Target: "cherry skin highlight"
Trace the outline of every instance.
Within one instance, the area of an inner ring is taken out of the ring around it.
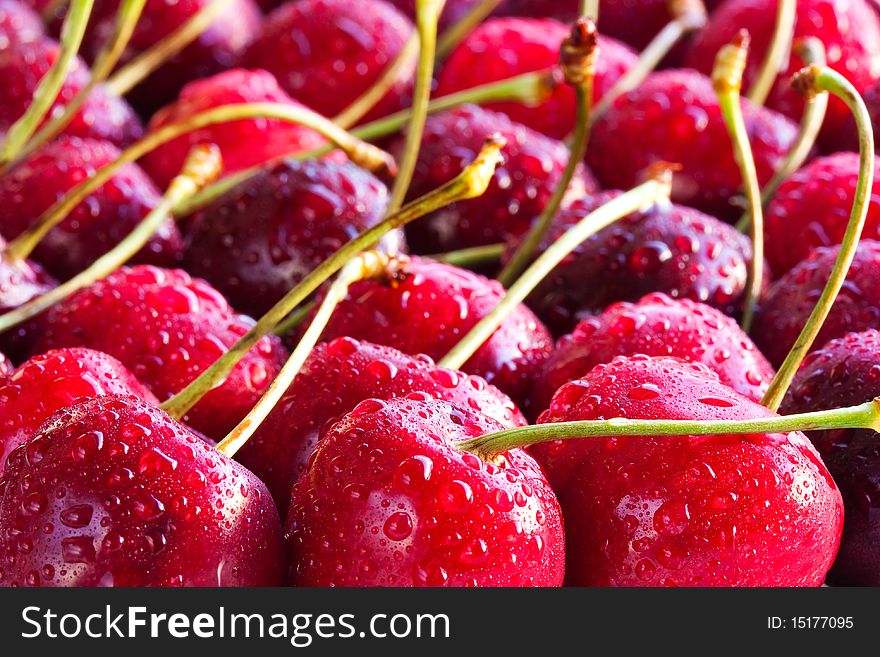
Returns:
[[[37,40],[45,34],[44,27],[38,14],[17,0],[0,0],[0,51],[15,47],[19,44]]]

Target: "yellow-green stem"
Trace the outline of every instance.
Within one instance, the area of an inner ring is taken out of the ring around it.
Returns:
[[[315,305],[315,300],[303,304],[290,314],[273,329],[273,333],[280,337],[284,337],[304,322],[314,309]]]
[[[599,0],[582,0],[580,7],[580,15],[593,21],[594,24],[597,24],[599,19],[599,14],[600,4]]]
[[[455,251],[427,256],[432,259],[459,267],[471,269],[484,266],[492,265],[498,263],[505,250],[506,245],[502,243],[493,244],[462,249]]]
[[[748,93],[749,100],[758,105],[763,105],[770,93],[778,75],[786,70],[788,64],[790,49],[797,17],[797,0],[778,0],[776,23],[772,39],[767,51],[759,73]]]
[[[438,59],[445,59],[455,48],[501,4],[502,0],[482,0],[476,4],[457,22],[446,30],[438,40],[437,55]]]

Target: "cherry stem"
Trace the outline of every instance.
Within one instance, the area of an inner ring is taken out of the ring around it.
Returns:
[[[599,55],[598,32],[594,22],[582,16],[573,26],[570,35],[562,42],[560,60],[566,83],[573,88],[576,98],[576,123],[568,162],[547,204],[538,218],[532,225],[519,247],[498,276],[498,281],[507,288],[522,273],[545,237],[569,189],[570,184],[586,153],[590,132],[590,119],[596,62]]]
[[[162,199],[136,227],[110,251],[99,258],[86,269],[44,294],[0,316],[0,333],[34,317],[78,291],[107,276],[123,265],[140,251],[155,233],[169,218],[173,207],[183,199],[187,198],[215,178],[221,170],[222,162],[219,149],[214,144],[203,144],[193,148],[188,155],[182,170],[172,181]]]
[[[639,437],[666,436],[752,435],[806,431],[845,429],[870,429],[880,432],[880,398],[856,406],[792,415],[739,420],[653,420],[617,418],[541,424],[512,429],[482,436],[457,443],[455,447],[489,461],[510,450],[552,441],[587,438],[634,436]]]
[[[657,164],[652,171],[652,178],[641,185],[617,197],[590,213],[569,229],[542,253],[518,280],[512,285],[496,307],[472,328],[468,334],[437,364],[442,367],[459,370],[498,328],[504,320],[537,286],[550,272],[576,248],[588,238],[617,220],[656,204],[670,200],[672,172],[665,164]]]
[[[599,0],[582,0],[580,7],[580,15],[589,19],[595,24],[598,23],[600,6]]]
[[[479,25],[500,5],[503,0],[481,0],[471,7],[469,11],[453,25],[448,28],[439,38],[437,50],[438,59],[444,59]]]
[[[773,35],[759,73],[748,93],[748,99],[757,105],[763,105],[770,93],[777,77],[781,73],[787,68],[790,57],[790,47],[794,33],[797,10],[797,0],[778,0],[777,18]]]
[[[415,171],[429,106],[436,49],[438,21],[446,0],[416,0],[416,26],[419,37],[420,46],[416,77],[411,108],[411,116],[408,126],[404,149],[399,161],[399,171],[392,187],[387,213],[393,213],[400,209],[403,204]]]
[[[303,304],[291,313],[273,329],[273,333],[282,338],[303,323],[315,308],[316,302],[313,300]]]
[[[152,73],[194,41],[230,6],[232,0],[211,0],[207,5],[176,30],[139,55],[119,70],[108,80],[107,87],[113,93],[122,97]]]
[[[227,352],[179,393],[162,404],[161,408],[178,420],[206,393],[224,380],[243,356],[261,339],[270,333],[326,280],[335,274],[352,258],[364,250],[373,248],[385,234],[418,218],[454,202],[479,196],[484,193],[501,158],[500,152],[506,142],[499,136],[492,136],[486,143],[477,158],[455,178],[441,187],[410,203],[378,224],[366,230],[345,244],[310,273],[277,303]]]
[[[58,136],[76,115],[96,87],[107,79],[124,53],[144,8],[147,0],[123,0],[117,13],[116,24],[113,37],[102,49],[97,57],[88,82],[64,108],[63,113],[47,122],[33,137],[23,149],[18,159],[23,159],[44,144],[50,142]]]
[[[859,147],[859,172],[851,214],[834,266],[823,291],[798,338],[786,357],[761,402],[772,410],[778,409],[800,365],[816,339],[844,283],[855,255],[866,220],[874,177],[874,163],[875,151],[873,130],[870,115],[860,94],[846,78],[828,67],[812,65],[802,69],[795,77],[792,84],[798,91],[807,96],[823,92],[828,92],[840,98],[854,115],[858,131]]]
[[[136,161],[147,153],[169,141],[187,133],[207,126],[251,118],[268,118],[299,124],[319,132],[343,150],[354,161],[372,170],[393,168],[393,159],[385,152],[352,136],[327,119],[303,106],[294,106],[278,103],[246,103],[217,107],[164,126],[150,133],[121,153],[115,161],[102,168],[71,190],[60,200],[37,219],[28,229],[7,245],[5,256],[14,261],[25,259],[48,232],[66,218],[71,211],[95,190],[112,178],[116,171],[126,164]]]
[[[426,256],[434,260],[459,267],[472,269],[483,266],[497,264],[503,254],[506,247],[505,243],[498,243],[487,245],[467,248],[445,253],[437,254]]]
[[[350,285],[363,279],[385,277],[389,272],[404,266],[407,257],[396,258],[376,251],[364,251],[348,261],[342,268],[327,292],[308,328],[281,370],[268,389],[249,413],[216,447],[218,451],[232,458],[256,431],[278,403],[294,380],[320,338],[337,305],[346,298]]]
[[[734,154],[741,172],[751,220],[752,255],[743,310],[742,327],[747,332],[754,318],[755,306],[761,292],[764,274],[764,244],[763,240],[764,226],[762,201],[755,163],[742,111],[740,92],[743,74],[748,56],[749,36],[744,29],[733,41],[719,50],[712,74],[713,85],[734,150]]]
[[[364,117],[389,91],[398,81],[404,73],[415,67],[415,62],[420,41],[418,34],[413,33],[396,57],[386,69],[378,80],[363,94],[353,102],[344,110],[333,118],[334,123],[347,129],[354,125]]]
[[[540,103],[550,95],[558,83],[555,68],[534,72],[464,90],[432,100],[429,104],[429,115],[451,109],[467,103],[479,104],[488,102],[511,101],[535,104]],[[327,146],[305,152],[284,154],[225,177],[202,191],[175,211],[178,217],[186,216],[205,206],[234,188],[281,161],[311,159],[320,157],[333,150]],[[359,138],[372,140],[390,135],[404,127],[411,117],[411,110],[404,110],[389,116],[352,129],[350,134]]]
[[[59,52],[55,61],[36,86],[30,105],[21,117],[12,124],[0,149],[0,172],[15,160],[21,150],[50,110],[61,90],[81,44],[95,0],[72,0],[61,31]]]
[[[806,102],[797,137],[788,152],[783,163],[770,181],[763,189],[761,196],[762,204],[765,208],[773,198],[784,181],[801,167],[810,155],[820,132],[826,113],[829,99],[826,91],[809,96]],[[824,45],[820,40],[814,37],[808,37],[794,42],[794,51],[805,65],[815,64],[823,66],[827,63]],[[741,232],[747,232],[751,224],[750,215],[746,211],[735,226]]]
[[[660,63],[677,43],[686,35],[702,28],[707,21],[707,13],[702,0],[668,0],[668,5],[672,18],[642,51],[637,61],[596,104],[592,110],[591,121],[595,122],[600,117],[605,114],[617,98],[637,87]]]

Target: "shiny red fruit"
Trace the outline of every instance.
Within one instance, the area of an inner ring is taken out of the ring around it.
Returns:
[[[612,586],[817,586],[823,583],[838,547],[843,523],[843,507],[839,491],[809,440],[800,432],[784,434],[592,438],[545,443],[530,450],[544,467],[561,501],[567,536],[566,582],[575,585]],[[622,356],[560,389],[538,423],[609,418],[716,420],[772,417],[776,414],[719,382],[717,376],[702,364],[687,364],[676,359]]]
[[[193,279],[183,271],[140,266],[121,269],[56,305],[36,320],[29,331],[32,340],[31,353],[41,353],[50,349],[77,346],[95,349],[116,357],[162,401],[178,392],[215,361],[253,326],[253,320],[235,313],[219,293],[203,281]],[[187,424],[215,439],[221,438],[239,422],[268,388],[288,355],[275,337],[262,339],[243,359],[221,385],[208,392],[184,419]]]
[[[316,346],[293,383],[268,417],[237,455],[237,459],[265,482],[283,513],[288,508],[291,488],[302,473],[324,430],[366,399],[389,399],[417,392],[452,403],[462,408],[478,411],[506,428],[525,425],[526,421],[510,399],[481,378],[438,367],[426,356],[410,356],[391,348],[343,337]]]
[[[283,576],[283,547],[278,514],[264,485],[251,472],[219,453],[150,404],[134,397],[114,395],[84,401],[56,413],[30,441],[12,452],[0,482],[0,586],[267,586],[280,584]]]
[[[717,374],[721,382],[754,401],[760,401],[774,375],[773,369],[736,322],[714,308],[688,300],[672,299],[664,294],[657,293],[646,296],[636,303],[619,303],[611,306],[598,316],[583,320],[572,333],[562,338],[545,366],[543,374],[535,388],[531,410],[534,415],[548,408],[552,396],[562,385],[586,375],[597,365],[610,362],[617,356],[641,354],[652,356],[671,356],[690,362],[702,363]]]
[[[364,401],[326,433],[309,463],[308,470],[294,487],[286,526],[290,555],[290,584],[320,586],[560,586],[564,571],[563,533],[558,504],[536,462],[522,450],[510,451],[491,464],[455,448],[457,442],[501,429],[501,425],[480,413],[418,394],[405,398]]]
[[[39,15],[31,9],[17,0],[0,0],[0,50],[5,50],[16,47],[20,44],[36,40],[44,35],[44,27]]]

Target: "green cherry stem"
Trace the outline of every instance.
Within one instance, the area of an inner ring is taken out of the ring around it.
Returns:
[[[371,170],[387,170],[393,167],[393,159],[385,152],[352,136],[327,119],[303,106],[295,106],[279,103],[226,104],[164,126],[150,133],[121,153],[114,162],[100,169],[71,190],[60,200],[40,216],[33,225],[7,245],[5,256],[14,260],[22,260],[29,255],[43,237],[96,189],[111,179],[119,168],[140,158],[146,153],[179,136],[206,126],[250,118],[267,118],[300,124],[316,130],[343,150],[354,161]]]
[[[497,264],[504,252],[506,245],[501,243],[487,245],[467,248],[454,251],[426,256],[434,260],[459,267],[473,269],[478,267]]]
[[[591,117],[593,122],[606,113],[617,98],[637,87],[660,63],[677,43],[686,35],[702,28],[707,21],[707,13],[702,0],[668,0],[667,4],[672,18],[642,51],[637,61],[594,106]]]
[[[348,261],[342,268],[327,292],[308,328],[277,376],[262,397],[247,415],[215,448],[231,459],[256,431],[280,400],[299,372],[318,341],[337,305],[347,296],[350,285],[362,280],[387,276],[390,271],[403,266],[406,258],[397,259],[376,251],[365,251]]]
[[[20,154],[19,159],[24,158],[41,146],[57,137],[77,114],[94,89],[110,75],[124,52],[129,42],[146,3],[146,0],[123,0],[118,10],[113,38],[107,43],[98,55],[92,69],[89,81],[64,108],[63,113],[51,120],[39,129]]]
[[[570,34],[561,45],[560,62],[566,83],[574,90],[576,97],[576,123],[568,162],[547,204],[524,238],[521,244],[498,276],[498,281],[507,288],[522,273],[545,237],[568,191],[571,182],[586,153],[590,131],[590,119],[596,63],[599,54],[597,29],[594,22],[582,16],[573,26]]]
[[[107,88],[116,95],[123,96],[136,86],[167,61],[195,40],[214,22],[217,17],[229,8],[232,0],[213,0],[176,30],[118,70],[107,82]]]
[[[48,71],[36,86],[31,103],[23,115],[12,124],[0,149],[0,173],[8,165],[15,160],[21,150],[36,130],[51,108],[61,90],[79,49],[92,11],[94,0],[72,0],[62,28],[60,39],[60,47],[57,58]]]
[[[827,91],[812,95],[807,99],[798,134],[783,162],[769,183],[763,188],[761,196],[762,204],[765,208],[773,198],[783,182],[803,165],[811,153],[822,127],[827,109],[829,99]],[[824,44],[816,37],[808,37],[794,42],[793,50],[805,65],[816,65],[823,66],[827,63]],[[741,232],[747,232],[751,226],[750,215],[746,211],[735,226]]]
[[[772,89],[777,76],[786,69],[789,59],[789,51],[793,36],[797,17],[797,0],[778,0],[777,17],[773,35],[758,76],[750,88],[747,96],[749,100],[758,105],[764,104]]]
[[[822,293],[799,336],[770,385],[761,402],[772,410],[777,410],[805,356],[809,352],[843,285],[856,252],[866,220],[874,177],[874,163],[875,151],[873,130],[870,115],[860,94],[846,78],[830,68],[813,65],[802,69],[795,77],[792,84],[800,92],[806,96],[826,91],[838,97],[849,107],[855,118],[859,136],[859,173],[852,210],[834,267]]]
[[[497,329],[505,319],[565,257],[590,236],[623,217],[670,199],[672,171],[661,164],[654,166],[651,179],[639,186],[617,197],[589,214],[572,227],[542,253],[517,281],[509,289],[498,305],[475,326],[438,364],[451,369],[460,369]]]
[[[482,436],[457,443],[457,449],[475,454],[487,462],[510,450],[552,441],[587,438],[631,436],[641,437],[664,436],[747,435],[856,428],[880,431],[880,398],[856,406],[792,415],[739,420],[652,420],[617,418],[541,424],[507,430]]]
[[[277,303],[228,351],[179,393],[162,404],[161,408],[178,420],[207,392],[224,380],[242,357],[261,339],[270,333],[326,280],[335,274],[352,258],[364,250],[372,248],[385,234],[418,218],[454,202],[478,196],[484,193],[500,160],[500,153],[505,141],[499,137],[492,137],[487,142],[477,158],[454,179],[430,193],[406,205],[400,210],[352,239],[319,265]]]
[[[762,288],[764,272],[764,250],[763,235],[764,231],[763,210],[755,163],[743,115],[740,93],[742,78],[748,55],[749,36],[743,29],[733,41],[719,50],[712,74],[712,80],[726,126],[733,144],[735,157],[741,171],[751,219],[753,251],[744,304],[742,326],[747,332],[753,320],[755,306]]]
[[[316,301],[312,300],[302,304],[284,319],[273,329],[273,333],[279,337],[283,337],[287,335],[294,329],[301,325],[308,317],[314,309]]]
[[[455,48],[459,44],[499,6],[503,0],[480,0],[460,19],[440,36],[437,48],[437,55],[440,60],[445,59]]]
[[[580,6],[580,15],[591,20],[595,24],[597,24],[599,19],[600,4],[599,0],[582,0]]]
[[[435,59],[438,21],[446,0],[416,0],[416,26],[419,37],[419,56],[410,118],[404,148],[399,163],[399,171],[392,187],[388,208],[389,214],[397,211],[403,204],[415,171],[425,124],[428,114]]]

